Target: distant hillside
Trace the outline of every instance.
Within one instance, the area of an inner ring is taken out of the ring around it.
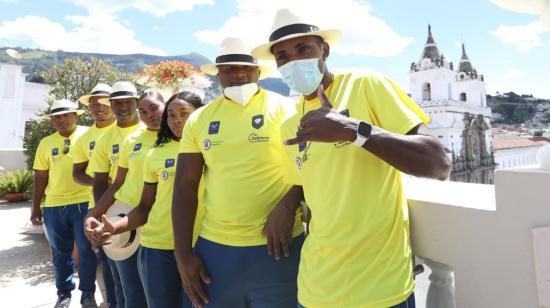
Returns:
[[[507,124],[538,123],[550,123],[550,100],[546,99],[535,98],[531,95],[524,94],[520,95],[513,92],[506,92],[508,93],[500,94],[495,96],[487,95],[487,105],[492,108],[494,123]]]
[[[24,65],[23,72],[29,74],[27,78],[28,81],[43,83],[45,81],[39,76],[39,72],[47,70],[54,65],[63,63],[66,58],[73,58],[78,57],[84,60],[89,59],[92,57],[110,60],[113,66],[122,71],[137,73],[147,65],[171,60],[184,61],[198,68],[202,65],[211,62],[207,57],[195,52],[189,54],[176,56],[159,56],[143,54],[116,55],[110,54],[69,52],[61,51],[49,51],[37,49],[14,48],[23,55],[21,59],[14,59],[8,56],[5,52],[6,48],[0,48],[0,62]],[[267,89],[284,95],[288,95],[290,89],[279,79],[269,78],[260,82],[261,85]],[[218,88],[218,83],[216,78],[211,78],[214,88]]]

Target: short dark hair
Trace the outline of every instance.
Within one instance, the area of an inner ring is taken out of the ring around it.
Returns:
[[[157,134],[157,139],[155,143],[154,147],[158,147],[163,145],[174,139],[176,137],[168,125],[168,107],[174,100],[179,99],[183,100],[189,103],[196,109],[197,109],[203,106],[201,98],[197,95],[191,92],[185,91],[172,95],[166,103],[165,108],[162,115],[162,119],[161,123],[160,128]]]
[[[156,100],[162,102],[164,105],[165,101],[162,95],[158,92],[154,90],[147,90],[149,91],[145,91],[138,99],[137,102],[138,104],[142,102],[145,98],[152,97]]]

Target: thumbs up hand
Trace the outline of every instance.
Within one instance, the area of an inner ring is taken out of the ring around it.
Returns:
[[[333,108],[332,104],[324,92],[322,83],[316,91],[321,103],[321,108],[310,111],[303,116],[300,122],[296,136],[296,138],[285,140],[285,145],[292,145],[304,142],[311,141],[330,143],[340,141],[348,141],[353,142],[356,138],[356,130],[359,124],[358,120],[344,116],[339,113]]]

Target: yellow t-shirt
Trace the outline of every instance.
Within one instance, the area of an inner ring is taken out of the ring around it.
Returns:
[[[128,127],[123,128],[118,126],[119,125],[114,126],[106,132],[96,142],[96,144],[90,160],[91,168],[92,172],[103,173],[108,172],[112,182],[116,178],[116,174],[118,166],[118,161],[122,144],[128,135],[143,127],[138,122],[138,124]]]
[[[280,137],[280,123],[290,103],[282,96],[261,89],[245,107],[222,96],[191,114],[184,128],[181,142],[180,153],[202,153],[205,165],[203,176],[205,189],[203,203],[205,212],[200,231],[200,236],[216,243],[233,246],[246,246],[265,245],[268,241],[261,233],[268,215],[291,187],[283,178],[284,169],[282,160],[285,154]],[[302,213],[297,213],[294,229],[294,237],[303,232],[303,227],[299,218]]]
[[[371,153],[348,142],[324,143],[312,142],[307,151],[307,161],[302,159],[308,145],[302,146],[298,145],[286,146],[288,171],[286,179],[291,183],[303,186],[306,201],[312,213],[310,231],[302,250],[298,281],[299,302],[306,307],[389,307],[405,301],[414,290],[412,259],[409,237],[409,220],[406,200],[403,194],[400,172]],[[405,134],[419,124],[430,120],[417,105],[389,79],[375,74],[358,75],[349,73],[335,76],[333,84],[325,90],[335,109],[342,114],[358,119],[398,134]],[[297,102],[295,110],[283,121],[281,132],[283,140],[294,138],[303,113],[320,108],[319,98],[305,102],[302,96]]]
[[[93,150],[97,141],[104,133],[115,125],[117,124],[114,122],[106,127],[98,128],[95,124],[88,129],[76,142],[74,146],[71,150],[70,155],[74,164],[89,162],[92,155]],[[90,163],[88,163],[86,170],[86,174],[93,178],[94,174],[92,171]],[[95,204],[92,191],[90,192],[89,209],[93,208]]]
[[[170,250],[174,250],[174,241],[172,225],[172,199],[175,174],[176,170],[179,142],[175,141],[170,142],[154,148],[149,152],[145,160],[143,174],[143,181],[147,183],[152,183],[157,184],[157,188],[156,199],[148,216],[148,220],[142,230],[141,239],[141,245],[145,247],[157,249]],[[202,200],[201,202],[203,187],[202,180],[199,189],[199,202],[194,226],[193,239],[193,244],[197,240],[198,234],[203,213]]]
[[[73,180],[72,175],[73,164],[71,156],[72,146],[89,128],[82,126],[77,126],[77,129],[68,138],[70,141],[68,154],[64,154],[65,142],[66,138],[56,132],[42,139],[39,144],[34,161],[33,169],[38,170],[48,170],[48,183],[45,190],[46,197],[44,207],[53,207],[84,202],[88,201],[89,196],[91,191],[91,187],[78,184]]]
[[[152,131],[145,128],[128,135],[122,145],[118,165],[120,167],[128,169],[124,182],[115,195],[115,199],[123,202],[135,207],[139,204],[143,188],[143,166],[147,153],[153,146],[157,138],[157,131]]]

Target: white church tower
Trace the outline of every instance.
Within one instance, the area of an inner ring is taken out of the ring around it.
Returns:
[[[411,63],[410,70],[410,95],[432,119],[428,126],[434,135],[438,137],[447,150],[453,161],[451,179],[457,181],[493,184],[494,161],[491,144],[492,136],[490,123],[491,109],[486,106],[486,92],[483,74],[479,76],[466,54],[464,44],[462,44],[462,54],[458,71],[454,70],[453,63],[448,61],[439,50],[432,35],[431,26],[428,26],[428,36],[423,52],[418,62]]]

